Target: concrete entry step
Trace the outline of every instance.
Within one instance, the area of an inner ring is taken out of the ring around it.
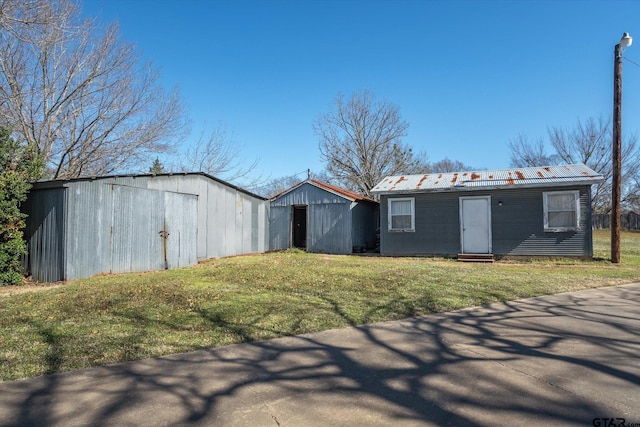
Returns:
[[[463,253],[465,254],[460,253],[457,257],[458,261],[467,262],[487,262],[491,263],[494,262],[494,258],[493,254],[473,254]]]

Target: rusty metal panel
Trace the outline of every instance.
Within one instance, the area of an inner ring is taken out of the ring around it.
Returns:
[[[603,176],[582,164],[508,169],[500,170],[485,170],[481,171],[441,173],[422,175],[390,176],[386,177],[372,189],[372,193],[381,194],[450,191],[473,191],[506,188],[528,188],[577,185],[584,184],[597,184],[603,181]]]

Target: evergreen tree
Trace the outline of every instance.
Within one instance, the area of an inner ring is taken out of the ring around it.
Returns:
[[[37,150],[13,139],[9,130],[0,128],[0,285],[13,285],[22,283],[22,269],[20,257],[26,253],[26,245],[23,239],[23,232],[26,216],[20,210],[20,203],[25,200],[32,181],[40,177],[43,170],[43,162],[37,157]]]
[[[153,164],[149,169],[149,173],[156,174],[160,174],[165,173],[164,167],[157,157]]]

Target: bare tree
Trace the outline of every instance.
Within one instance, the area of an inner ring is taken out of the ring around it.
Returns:
[[[231,181],[236,181],[247,176],[257,165],[257,159],[250,164],[244,164],[244,160],[241,154],[241,147],[236,141],[232,134],[229,133],[226,126],[222,124],[218,124],[208,134],[203,130],[195,144],[188,148],[181,160],[179,168],[186,171],[197,171],[202,172]]]
[[[267,182],[250,189],[257,194],[263,195],[264,197],[271,198],[276,196],[294,186],[303,182],[299,175],[292,175],[271,179]]]
[[[37,146],[40,154],[46,161],[48,176],[52,178],[69,178],[110,173],[148,163],[159,153],[168,151],[175,140],[183,135],[186,128],[182,104],[176,90],[167,94],[158,84],[159,73],[150,64],[142,62],[134,46],[120,41],[118,25],[109,25],[102,32],[93,20],[80,20],[78,6],[69,0],[0,0],[0,123],[11,128],[29,143]]]
[[[272,198],[289,189],[303,182],[307,179],[314,179],[329,184],[333,184],[333,177],[329,176],[326,171],[314,172],[308,170],[298,174],[271,179],[265,183],[257,185],[251,190],[268,198]]]
[[[511,166],[520,167],[548,166],[557,164],[559,159],[557,156],[547,154],[543,138],[539,138],[534,141],[530,141],[527,136],[521,134],[515,139],[509,141],[509,146],[511,153]]]
[[[544,142],[541,138],[530,144],[526,137],[520,136],[516,143],[510,143],[512,165],[517,166],[540,166],[563,163],[570,164],[582,163],[604,176],[604,182],[596,186],[592,195],[592,203],[595,212],[606,213],[610,211],[611,195],[612,160],[612,138],[610,122],[601,116],[597,118],[589,118],[584,121],[579,120],[572,128],[552,127],[548,129],[548,136],[549,142],[554,151],[553,155],[546,155],[544,148]],[[633,134],[625,138],[622,151],[623,167],[623,204],[631,205],[632,201],[638,199],[638,188],[636,184],[640,175],[640,148],[637,135]]]
[[[457,160],[451,160],[447,158],[438,161],[433,163],[429,165],[429,173],[441,173],[461,171],[465,171],[473,169],[473,167],[467,165]]]
[[[339,184],[347,188],[370,196],[370,191],[384,176],[400,173],[415,173],[421,165],[420,159],[415,156],[410,148],[400,140],[407,134],[408,123],[402,120],[397,106],[387,101],[376,101],[374,94],[368,90],[358,93],[354,93],[346,101],[342,95],[336,96],[334,108],[328,113],[320,115],[314,123],[314,131],[320,138],[319,147],[322,158],[326,163],[327,172],[336,179]]]

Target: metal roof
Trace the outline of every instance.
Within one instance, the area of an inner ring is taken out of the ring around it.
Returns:
[[[172,173],[149,174],[121,174],[98,176],[91,176],[67,179],[44,180],[33,183],[33,190],[41,189],[56,188],[63,187],[68,183],[73,182],[106,180],[116,178],[134,178],[175,177],[191,175],[200,175],[255,198],[265,201],[269,199],[245,189],[206,173],[204,172],[170,172]]]
[[[442,173],[419,175],[389,176],[385,178],[372,189],[372,193],[379,194],[405,193],[412,192],[436,192],[469,191],[493,189],[544,187],[551,187],[566,186],[578,184],[596,184],[603,181],[603,176],[582,164],[565,165],[508,169]]]
[[[328,191],[353,202],[356,201],[365,201],[369,202],[378,203],[378,202],[361,194],[356,193],[352,191],[314,179],[309,179],[299,183],[280,193],[272,197],[271,200],[274,200],[298,188],[304,184],[308,183],[324,190]]]

